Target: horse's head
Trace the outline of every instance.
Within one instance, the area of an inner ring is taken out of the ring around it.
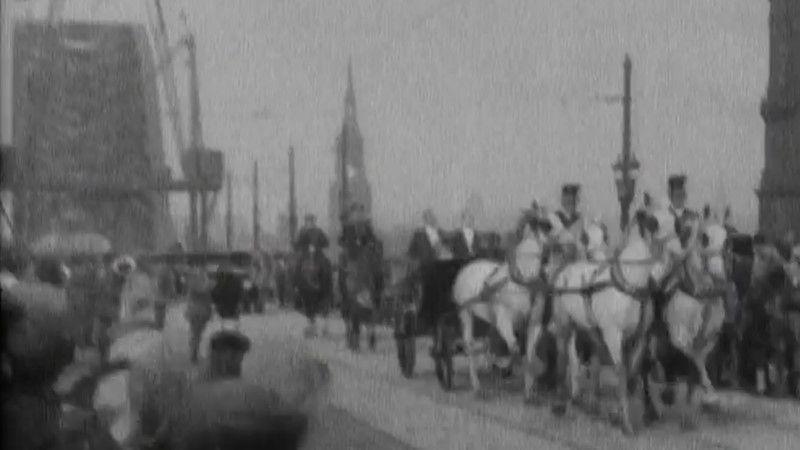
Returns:
[[[715,222],[706,222],[699,226],[693,246],[701,260],[704,270],[715,279],[722,280],[728,279],[728,270],[726,270],[725,257],[725,250],[727,239],[727,232],[724,226]]]
[[[581,235],[581,244],[585,249],[591,260],[600,260],[605,259],[609,243],[608,231],[605,224],[598,220],[593,220],[585,225]]]
[[[650,245],[658,244],[662,245],[674,236],[674,221],[671,215],[667,211],[658,210],[651,212],[645,209],[640,209],[634,214],[633,225],[628,235],[627,240],[642,241]]]
[[[542,267],[543,261],[546,255],[546,249],[549,242],[537,234],[531,234],[524,236],[515,249],[513,265],[519,272],[520,278],[526,282],[531,280],[540,274]]]

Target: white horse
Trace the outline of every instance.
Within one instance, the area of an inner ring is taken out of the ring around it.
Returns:
[[[662,260],[654,272],[654,278],[662,282],[662,289],[667,298],[660,316],[666,326],[669,343],[658,341],[658,335],[654,334],[651,339],[651,350],[655,357],[655,367],[658,372],[663,372],[665,367],[660,364],[659,357],[669,353],[670,346],[688,358],[696,372],[688,385],[687,401],[691,401],[698,383],[704,390],[704,403],[716,402],[716,395],[706,369],[707,357],[716,345],[725,319],[725,297],[728,293],[728,279],[723,252],[727,237],[727,233],[723,225],[714,220],[707,207],[704,220],[697,219],[689,221],[683,225],[690,232],[683,246],[674,232],[674,220],[668,212],[655,212],[654,216],[658,222],[658,235],[663,239],[668,239]],[[661,417],[662,407],[659,398],[649,391],[648,412],[656,418]],[[684,419],[693,420],[688,416],[684,415]]]
[[[622,248],[617,255],[605,262],[595,263],[588,262],[571,265],[557,274],[554,283],[553,316],[548,328],[556,338],[559,378],[559,399],[553,406],[553,412],[558,415],[564,415],[571,400],[567,385],[567,348],[574,352],[574,335],[579,328],[594,336],[593,340],[604,345],[616,370],[618,381],[617,395],[620,405],[623,430],[628,434],[633,433],[629,409],[629,382],[637,367],[645,346],[646,331],[652,318],[652,308],[649,301],[648,286],[655,261],[651,248],[653,241],[654,222],[647,212],[639,211]],[[595,401],[599,395],[599,384],[600,352],[595,350],[592,359],[592,373]],[[631,352],[624,352],[624,344],[632,341],[633,345]],[[578,358],[572,354],[573,364]]]
[[[527,228],[523,238],[514,250],[509,262],[501,264],[487,260],[477,260],[462,268],[455,280],[453,290],[453,298],[458,307],[463,336],[463,340],[468,360],[472,387],[476,393],[480,391],[480,382],[477,375],[475,356],[479,351],[476,345],[473,327],[473,318],[478,318],[495,327],[507,345],[512,357],[520,354],[520,347],[515,336],[515,332],[525,330],[528,320],[541,320],[544,306],[543,289],[539,288],[542,262],[546,238],[541,230],[532,230]],[[536,294],[536,301],[532,303],[531,294]]]
[[[608,258],[608,231],[603,223],[597,219],[585,224],[581,234],[580,245],[586,258],[578,261],[573,262],[559,268],[553,268],[552,276],[547,281],[553,283],[557,277],[562,283],[566,282],[562,273],[580,275],[581,283],[587,283],[598,270],[605,266]],[[526,402],[538,403],[538,398],[534,388],[535,376],[539,374],[542,368],[536,353],[536,349],[544,326],[541,321],[530,320],[527,334],[525,383],[524,392]],[[575,337],[574,335],[568,346],[572,399],[577,395],[578,379],[580,364],[578,357]],[[571,290],[555,289],[554,294],[560,296],[579,296],[584,293],[579,289]]]

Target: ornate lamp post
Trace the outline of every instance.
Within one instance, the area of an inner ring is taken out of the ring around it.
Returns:
[[[635,194],[635,187],[638,176],[640,165],[639,161],[631,154],[629,159],[624,158],[623,154],[613,165],[617,193],[621,208],[620,225],[622,230],[626,229],[629,222],[630,214],[630,207]]]
[[[617,193],[621,208],[620,226],[622,230],[626,230],[630,216],[630,207],[635,194],[635,186],[638,175],[640,164],[631,150],[631,76],[632,64],[629,56],[626,54],[624,64],[624,92],[622,100],[623,104],[623,145],[622,152],[612,167],[614,171]]]

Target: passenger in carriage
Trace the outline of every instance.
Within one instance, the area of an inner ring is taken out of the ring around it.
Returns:
[[[453,251],[454,258],[459,259],[469,259],[478,256],[481,251],[479,239],[474,228],[474,217],[467,210],[461,213],[461,228],[453,231],[451,234],[450,244]]]
[[[422,266],[437,260],[446,259],[451,252],[447,247],[443,239],[444,232],[439,227],[435,215],[431,209],[426,209],[423,213],[423,227],[417,229],[413,236],[407,253],[409,257],[419,265]]]

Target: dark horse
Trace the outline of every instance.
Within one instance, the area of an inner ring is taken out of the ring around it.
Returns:
[[[294,278],[294,285],[300,304],[301,310],[310,322],[306,332],[307,337],[316,333],[315,323],[317,316],[327,312],[327,308],[332,292],[332,272],[330,262],[319,249],[315,249],[304,252],[297,257]]]
[[[744,353],[751,356],[745,360],[750,363],[747,372],[758,394],[764,393],[769,389],[773,395],[785,395],[789,384],[793,384],[792,392],[800,399],[800,384],[798,380],[800,372],[800,289],[797,285],[792,268],[798,263],[788,261],[787,255],[781,255],[772,245],[767,245],[757,252],[752,273],[752,283],[748,293],[744,341]]]
[[[348,250],[344,256],[340,272],[339,284],[342,297],[342,313],[346,320],[348,348],[356,352],[360,345],[360,334],[362,321],[367,326],[369,334],[369,346],[373,351],[376,346],[375,326],[380,305],[380,297],[382,286],[382,270],[381,251],[377,246],[367,245]]]
[[[730,292],[726,299],[726,314],[718,344],[710,356],[708,364],[709,375],[714,385],[727,385],[732,388],[738,388],[742,374],[741,354],[742,342],[742,327],[746,314],[744,301],[747,297],[751,282],[751,275],[754,255],[753,236],[737,233],[728,236],[725,248],[725,255],[726,269],[733,284],[732,288],[736,292]]]

